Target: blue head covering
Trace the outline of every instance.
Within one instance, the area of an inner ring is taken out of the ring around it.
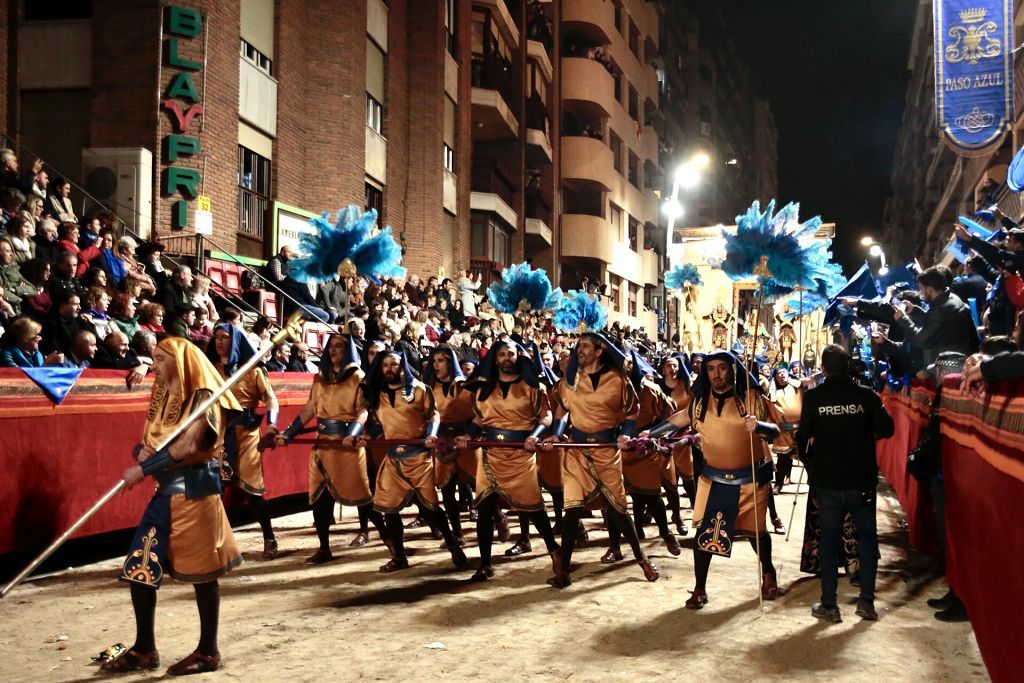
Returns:
[[[604,335],[598,332],[587,331],[582,334],[580,339],[589,338],[603,350],[601,357],[602,365],[623,371],[626,358],[626,354],[609,339]],[[570,353],[566,374],[566,382],[571,387],[575,387],[579,370],[579,365],[577,348],[575,345]]]
[[[521,379],[533,388],[538,388],[542,381],[537,371],[536,366],[527,350],[514,342],[508,341],[498,341],[489,350],[487,354],[479,364],[467,383],[479,388],[478,400],[485,400],[497,384],[499,376],[499,368],[497,362],[497,356],[499,351],[504,348],[514,348],[517,353],[516,371]]]
[[[381,393],[387,385],[382,368],[383,359],[392,356],[399,358],[403,376],[402,389],[403,397],[407,400],[411,400],[413,396],[416,382],[407,358],[403,352],[391,349],[379,352],[366,379],[366,400],[371,408],[376,409],[379,405]]]
[[[351,335],[331,334],[323,348],[319,364],[319,374],[322,380],[328,383],[336,382],[345,378],[353,371],[362,367],[362,359],[355,339]],[[339,373],[335,375],[328,350],[332,341],[338,338],[346,340],[346,353]]]
[[[639,393],[642,385],[643,379],[648,376],[652,376],[656,379],[660,379],[660,373],[642,356],[633,349],[628,353],[630,354],[631,366],[629,372],[629,378],[635,390]]]
[[[658,363],[658,369],[663,372],[666,360],[674,359],[678,365],[678,369],[674,378],[683,384],[687,391],[691,390],[692,381],[691,377],[692,369],[690,365],[687,361],[686,355],[682,353],[667,354]],[[665,377],[659,378],[659,385],[666,394],[671,394],[671,390],[665,383]],[[702,358],[704,354],[700,354]]]
[[[224,369],[225,375],[229,376],[235,373],[239,367],[249,361],[258,352],[253,347],[243,330],[231,324],[223,323],[216,326],[206,350],[207,357],[215,366],[222,361],[216,349],[216,336],[218,332],[224,331],[230,335],[231,346]]]
[[[527,348],[531,355],[536,372],[541,382],[550,388],[556,385],[559,379],[552,369],[544,364],[541,352],[537,343],[534,339]]]
[[[464,380],[466,379],[461,367],[457,354],[454,349],[447,345],[440,345],[430,352],[428,361],[422,375],[422,381],[428,386],[432,386],[437,380],[433,366],[433,356],[440,353],[446,355],[448,359],[450,368],[450,376],[449,381]]]

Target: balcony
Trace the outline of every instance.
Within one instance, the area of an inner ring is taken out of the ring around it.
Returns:
[[[518,47],[520,39],[520,34],[515,21],[510,12],[504,0],[473,0],[474,5],[488,8],[494,25],[498,26],[498,28],[509,42],[513,48]]]
[[[443,176],[443,206],[445,210],[454,215],[458,215],[457,186],[457,176],[447,169],[444,169]]]
[[[527,41],[527,53],[528,57],[537,63],[547,82],[550,84],[553,79],[553,68],[545,46],[541,42],[534,40]]]
[[[611,41],[611,36],[615,31],[615,11],[613,2],[605,1],[596,2],[592,0],[563,0],[561,10],[562,14],[561,23],[565,33],[571,33],[596,45],[608,45]]]
[[[575,189],[586,191],[611,191],[618,186],[617,178],[611,150],[600,140],[579,136],[561,138],[561,168],[563,180]]]
[[[472,92],[472,108],[473,134],[474,140],[493,141],[513,139],[518,136],[519,124],[501,94],[496,90],[473,87]]]
[[[562,97],[566,107],[584,119],[603,118],[610,117],[618,105],[614,95],[614,81],[611,75],[601,63],[587,58],[567,57],[562,59]]]
[[[492,213],[498,216],[513,230],[518,229],[518,214],[500,197],[496,194],[483,192],[475,192],[471,192],[470,205],[470,210]]]
[[[526,132],[526,161],[528,167],[533,168],[552,163],[553,158],[553,150],[547,135],[543,130],[528,128]]]
[[[525,222],[525,231],[527,238],[533,241],[543,242],[547,246],[552,246],[552,231],[545,221],[537,218],[527,218]]]
[[[595,260],[608,264],[613,264],[615,256],[615,231],[608,221],[601,217],[582,214],[563,214],[561,227],[562,257],[568,259],[584,259]]]

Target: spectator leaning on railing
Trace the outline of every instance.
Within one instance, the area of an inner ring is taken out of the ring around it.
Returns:
[[[894,318],[912,342],[922,350],[925,364],[929,366],[940,352],[951,351],[970,355],[978,349],[978,339],[969,308],[954,294],[949,291],[946,275],[936,267],[925,269],[917,278],[922,299],[930,305],[921,324],[916,324],[908,314],[909,305],[905,302],[894,304]]]

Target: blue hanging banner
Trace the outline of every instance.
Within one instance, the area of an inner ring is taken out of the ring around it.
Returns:
[[[1014,115],[1013,96],[1013,0],[933,0],[936,102],[936,124],[950,146],[958,155],[972,157],[988,155],[1001,143],[1011,124]]]

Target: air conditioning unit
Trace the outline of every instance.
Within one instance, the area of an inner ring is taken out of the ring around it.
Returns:
[[[140,237],[148,240],[151,234],[153,215],[152,189],[153,185],[153,156],[150,150],[143,148],[87,148],[82,150],[82,174],[85,190],[93,199],[115,215]],[[87,198],[87,210],[96,204]]]
[[[706,137],[712,137],[712,128],[711,123],[707,122],[700,122],[699,129],[700,135]]]

